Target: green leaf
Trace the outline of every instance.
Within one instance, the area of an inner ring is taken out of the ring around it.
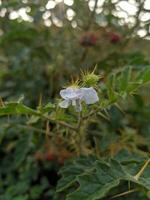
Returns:
[[[118,186],[122,181],[126,182],[128,181],[132,182],[138,186],[144,188],[145,190],[149,190],[150,188],[150,183],[149,178],[150,174],[150,170],[146,170],[146,175],[141,177],[137,181],[134,177],[134,176],[139,170],[143,164],[143,162],[137,163],[138,167],[134,169],[134,172],[129,170],[127,170],[127,165],[131,163],[127,163],[124,165],[120,163],[116,160],[111,160],[107,163],[101,160],[96,160],[96,158],[95,157],[94,161],[88,164],[88,157],[82,158],[73,161],[72,164],[70,163],[63,168],[60,172],[63,176],[61,180],[59,181],[57,189],[57,192],[61,192],[66,191],[67,195],[66,196],[66,200],[74,200],[78,199],[83,200],[94,200],[101,199],[107,196],[110,190]],[[72,192],[68,192],[70,187],[72,187]],[[83,158],[84,161],[81,166],[81,162]],[[132,162],[133,168],[134,166],[134,162],[133,164]],[[132,168],[131,164],[129,168]]]
[[[149,82],[150,80],[150,66],[146,67],[142,70],[140,71],[137,77],[137,80],[139,80],[143,82],[144,83]]]
[[[97,162],[96,165],[95,169],[91,172],[80,176],[78,177],[78,181],[80,186],[76,191],[68,195],[67,196],[67,200],[74,200],[78,199],[83,200],[93,200],[100,199],[106,196],[106,195],[110,190],[111,189],[119,185],[121,179],[126,175],[122,167],[116,161],[112,161],[110,166],[104,162]]]
[[[52,111],[55,107],[55,105],[51,103],[46,104],[44,107],[39,107],[40,112],[43,113],[49,112]]]
[[[27,124],[33,124],[37,123],[40,119],[40,117],[38,116],[32,115],[27,122]]]
[[[29,134],[24,134],[17,142],[15,151],[13,157],[14,155],[14,161],[13,159],[12,166],[13,168],[17,168],[24,160],[27,154],[30,149],[32,140],[32,135],[31,133]]]
[[[38,112],[22,104],[22,103],[11,102],[6,104],[4,105],[6,106],[0,107],[0,116],[9,115],[24,114],[33,114],[37,115],[38,113]]]
[[[5,193],[5,195],[9,195],[11,198],[12,200],[12,197],[16,197],[17,195],[21,196],[19,195],[25,194],[26,194],[26,193],[28,190],[30,186],[28,182],[26,181],[18,181],[18,183],[10,185],[6,190]]]
[[[128,86],[129,82],[131,78],[131,67],[126,67],[122,72],[120,77],[119,78],[118,82],[119,86],[119,90],[121,91],[125,91]]]
[[[77,176],[80,175],[85,172],[91,170],[94,162],[95,162],[96,158],[94,157],[88,157],[89,159],[86,158],[86,157],[82,157],[80,158],[76,158],[78,159],[66,163],[64,167],[60,170],[60,174],[64,175],[63,176],[59,181],[57,187],[57,192],[60,192],[72,185],[72,183],[73,183],[77,180]]]
[[[30,191],[30,195],[31,199],[35,199],[35,200],[39,198],[43,191],[43,187],[40,185],[35,185],[34,187],[33,185]]]
[[[19,196],[12,199],[14,200],[28,200],[28,199],[27,195],[23,195],[21,196]]]

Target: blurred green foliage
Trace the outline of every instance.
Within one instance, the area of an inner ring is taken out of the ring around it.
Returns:
[[[29,1],[23,0],[1,0],[0,5],[0,158],[0,200],[32,200],[65,199],[69,200],[84,199],[88,200],[106,199],[134,188],[138,191],[117,198],[131,200],[129,199],[145,200],[150,199],[149,193],[150,189],[150,171],[148,166],[138,181],[135,176],[147,160],[150,152],[150,96],[149,92],[150,68],[150,61],[149,54],[150,50],[149,33],[149,20],[142,21],[141,15],[150,12],[149,8],[145,7],[145,1],[141,0],[133,3],[137,8],[137,12],[131,16],[127,13],[129,18],[135,18],[130,23],[115,13],[118,11],[119,1],[107,0],[102,4],[98,0],[92,1],[74,0],[73,4],[68,5],[61,2],[50,8],[47,0],[33,0]],[[83,113],[85,117],[91,114],[82,124],[85,136],[83,144],[84,152],[82,156],[77,156],[75,140],[79,139],[75,132],[64,125],[64,123],[75,126],[77,117],[72,108],[65,111],[58,107],[60,89],[69,84],[70,80],[79,76],[81,71],[92,71],[96,65],[96,74],[103,76],[96,85],[100,100],[98,104],[87,108],[84,104]],[[70,20],[67,13],[70,8],[75,14]],[[28,16],[26,20],[17,13],[25,12],[22,9],[26,10],[24,16]],[[140,38],[139,33],[140,29],[145,30],[145,35]],[[65,160],[73,158],[62,167]],[[89,7],[91,1],[93,6]]]

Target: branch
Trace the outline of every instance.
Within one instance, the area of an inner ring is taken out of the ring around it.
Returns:
[[[50,118],[50,117],[42,115],[40,116],[48,120],[53,123],[58,124],[67,128],[69,128],[75,131],[77,130],[77,127],[71,125],[63,121],[59,121],[58,119],[58,121]]]
[[[93,19],[94,19],[97,6],[98,0],[95,0],[94,8],[91,14],[91,15],[87,28],[88,31],[91,27]]]
[[[21,128],[30,130],[41,133],[46,134],[46,131],[42,129],[39,129],[29,125],[19,124],[8,123],[4,125],[7,127],[8,126],[14,125]],[[48,133],[49,136],[52,136],[50,135],[52,134]]]
[[[90,30],[92,25],[93,19],[95,17],[95,13],[97,6],[98,0],[95,0],[94,8],[91,14],[88,24],[86,28],[87,31]],[[80,63],[81,61],[81,65],[83,63],[87,56],[88,52],[88,48],[85,48],[81,56]]]

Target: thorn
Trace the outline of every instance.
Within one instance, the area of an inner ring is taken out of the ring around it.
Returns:
[[[5,106],[3,100],[1,96],[0,98],[0,107],[4,107]]]
[[[133,189],[128,191],[127,191],[116,195],[110,198],[110,200],[113,199],[126,195],[137,191],[137,189]]]
[[[39,101],[38,106],[41,107],[42,105],[42,100],[43,98],[41,92],[39,96]]]
[[[148,166],[150,162],[150,157],[145,163],[140,170],[134,177],[135,180],[138,180],[144,172],[147,167]]]

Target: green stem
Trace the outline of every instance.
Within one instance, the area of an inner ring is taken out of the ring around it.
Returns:
[[[23,129],[25,129],[37,132],[41,133],[46,134],[46,132],[45,130],[36,128],[30,125],[17,124],[9,123],[4,125],[7,127],[8,126],[14,125]],[[50,136],[52,136],[52,133],[51,135],[49,131],[47,134]]]
[[[82,153],[82,139],[81,126],[82,115],[81,112],[79,112],[77,126],[77,137],[78,151],[78,155],[81,155]]]
[[[51,118],[47,116],[42,115],[40,116],[48,120],[53,123],[58,124],[67,128],[69,128],[75,131],[77,130],[77,127],[74,126],[67,123],[63,121],[51,119]]]
[[[98,139],[94,136],[95,148],[95,153],[98,158],[100,158],[100,150],[99,143]]]

